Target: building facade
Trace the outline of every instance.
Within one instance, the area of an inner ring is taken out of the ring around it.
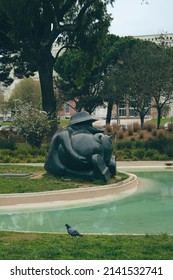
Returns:
[[[146,41],[149,41],[155,43],[159,45],[164,45],[168,47],[173,47],[173,33],[166,33],[164,34],[159,34],[145,35],[133,36],[134,38]]]

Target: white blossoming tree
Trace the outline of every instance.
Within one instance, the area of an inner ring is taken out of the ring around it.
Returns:
[[[16,114],[14,118],[14,122],[17,129],[17,132],[25,138],[28,144],[35,148],[39,148],[41,145],[45,137],[50,134],[51,128],[51,124],[46,112],[42,111],[40,111],[32,106],[31,104],[20,104],[20,107],[17,108],[17,110]]]

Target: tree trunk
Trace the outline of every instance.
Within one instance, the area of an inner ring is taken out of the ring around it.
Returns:
[[[142,114],[140,114],[141,128],[142,130],[144,127],[144,122],[145,116]]]
[[[116,107],[117,113],[116,111],[117,124],[118,126],[120,124],[119,113],[119,103],[118,102],[116,103],[117,109]]]
[[[111,120],[113,106],[114,102],[111,100],[109,100],[108,103],[107,113],[106,120],[106,124],[110,124]]]
[[[54,93],[53,80],[53,64],[54,62],[52,57],[48,58],[47,59],[47,54],[44,59],[44,57],[43,56],[41,62],[39,65],[39,71],[38,69],[40,82],[42,97],[42,104],[43,110],[47,112],[49,116],[49,117],[52,121],[52,133],[54,133],[57,129],[57,125],[56,106],[56,98]]]
[[[161,119],[161,108],[158,107],[157,110],[158,115],[157,118],[157,129],[161,128],[160,127]]]

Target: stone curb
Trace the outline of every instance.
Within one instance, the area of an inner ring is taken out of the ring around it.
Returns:
[[[6,210],[10,208],[35,208],[42,207],[69,206],[73,206],[77,204],[80,205],[84,203],[97,203],[109,200],[115,200],[123,198],[131,194],[136,191],[138,182],[137,176],[130,173],[126,173],[129,175],[129,178],[121,182],[115,183],[116,184],[98,186],[82,188],[56,191],[52,191],[20,194],[4,194],[0,195],[0,210]]]

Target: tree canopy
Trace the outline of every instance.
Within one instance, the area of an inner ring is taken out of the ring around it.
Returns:
[[[9,25],[9,29],[5,31],[5,35],[14,44],[15,55],[11,56],[11,62],[13,62],[14,74],[19,77],[25,76],[28,77],[33,74],[33,72],[38,71],[41,86],[43,109],[48,112],[51,116],[55,117],[56,109],[56,105],[53,84],[53,67],[55,62],[55,58],[52,54],[52,50],[53,44],[58,43],[63,48],[72,46],[75,47],[79,46],[84,50],[90,53],[90,57],[91,63],[94,63],[94,57],[100,55],[101,46],[104,38],[107,33],[111,18],[107,11],[107,4],[115,2],[112,0],[57,0],[0,0],[0,10],[7,20]],[[60,50],[56,53],[56,57],[59,54]]]
[[[24,104],[29,103],[27,104],[31,103],[33,107],[37,108],[41,110],[43,109],[40,107],[41,101],[41,94],[39,81],[34,80],[31,78],[24,78],[16,84],[8,101],[8,105],[11,109],[15,109],[17,102],[21,102]]]
[[[120,55],[126,50],[126,48],[134,44],[135,39],[129,37],[121,38],[117,36],[108,33],[105,37],[104,43],[102,47],[103,49],[101,58],[97,58],[93,67],[91,67],[89,55],[81,49],[69,49],[60,56],[57,60],[55,65],[55,69],[58,73],[58,86],[61,91],[65,101],[73,100],[76,102],[76,106],[77,112],[84,108],[91,114],[98,105],[102,105],[104,101],[110,102],[113,105],[118,98],[121,92],[117,87],[120,86],[120,82],[118,86],[117,72],[116,69],[118,67]],[[111,107],[110,109],[110,116],[108,122],[110,122],[111,112]],[[115,93],[115,88],[117,89]]]
[[[10,65],[9,60],[9,58],[12,52],[12,49],[14,49],[14,47],[10,39],[8,38],[7,33],[8,33],[10,29],[10,25],[8,21],[8,19],[0,10],[0,82],[7,86],[11,84],[13,80],[10,76],[9,78],[9,74],[12,68],[12,65]]]
[[[148,114],[151,107],[156,107],[158,112],[158,122],[157,126],[159,129],[161,114],[161,110],[163,106],[171,101],[173,92],[172,71],[172,48],[166,49],[151,42],[145,41],[137,40],[135,45],[131,48],[127,49],[125,53],[121,57],[122,62],[120,74],[124,80],[124,92],[129,103],[136,111],[140,115],[141,123],[141,127],[143,127],[144,121],[144,117]]]
[[[76,107],[76,111],[81,111],[83,108],[91,114],[97,106],[103,103],[101,96],[99,95],[102,81],[101,80],[100,62],[96,62],[94,67],[92,67],[89,61],[88,56],[82,49],[68,49],[64,54],[57,59],[57,63],[55,65],[55,69],[58,73],[57,81],[57,85],[62,94],[64,101],[69,102],[67,101],[71,100],[75,101]]]

